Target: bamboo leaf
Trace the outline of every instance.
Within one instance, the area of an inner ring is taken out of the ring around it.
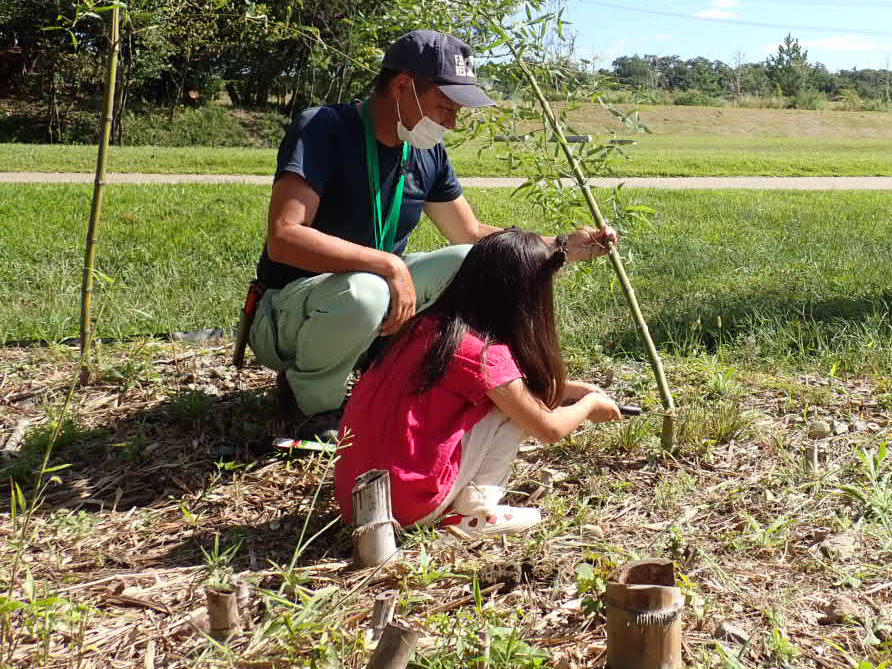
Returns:
[[[27,509],[27,503],[25,497],[21,488],[18,483],[14,483],[15,489],[15,494],[20,512],[24,513]]]
[[[43,469],[41,472],[45,474],[63,470],[72,467],[70,463],[63,464],[57,465]]]
[[[26,608],[26,604],[17,600],[14,600],[4,596],[0,596],[0,614],[5,614]]]

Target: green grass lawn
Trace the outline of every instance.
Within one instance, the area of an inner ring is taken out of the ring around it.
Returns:
[[[628,160],[618,156],[612,163],[612,175],[634,177],[683,176],[892,176],[892,160],[890,156],[890,140],[769,137],[731,137],[676,135],[639,135],[634,138],[639,144],[626,149]],[[449,154],[460,176],[479,176],[502,175],[506,170],[508,150],[504,143],[480,153],[480,142],[454,148]]]
[[[892,176],[889,139],[760,137],[675,135],[638,135],[639,146],[627,149],[630,160],[619,158],[613,162],[613,173],[620,176],[743,176],[760,175],[783,176]],[[275,149],[136,147],[111,147],[108,169],[113,172],[232,174],[271,175],[275,165]],[[92,172],[95,168],[96,148],[91,146],[0,144],[0,171]],[[476,141],[450,149],[450,155],[459,176],[510,176],[505,159],[508,148],[502,143],[480,153],[482,142]]]
[[[125,146],[110,148],[108,170],[112,172],[230,174],[271,174],[275,166],[276,150],[238,148]],[[0,170],[7,171],[83,172],[95,172],[97,147],[85,145],[56,145],[0,144]]]
[[[699,191],[695,192],[640,191],[634,196],[658,209],[650,224],[638,224],[623,231],[623,255],[657,343],[665,349],[686,352],[726,345],[742,356],[864,368],[892,362],[888,312],[892,291],[887,268],[892,265],[892,193],[870,192]],[[100,334],[110,337],[212,327],[232,327],[261,244],[268,193],[265,187],[222,185],[114,185],[108,192],[106,216],[101,228],[98,267],[108,279],[101,281],[97,301]],[[54,340],[77,334],[83,238],[90,201],[89,185],[15,185],[0,185],[7,223],[0,234],[0,295],[7,306],[0,341],[40,338]],[[596,354],[641,353],[624,302],[607,264],[593,268],[577,265],[568,270],[562,283],[561,310],[567,358],[582,364]],[[535,226],[536,216],[529,203],[503,190],[470,190],[468,195],[482,220],[495,224]],[[443,242],[430,228],[423,228],[413,241],[413,249],[431,248]],[[869,353],[860,353],[866,340],[874,341]]]

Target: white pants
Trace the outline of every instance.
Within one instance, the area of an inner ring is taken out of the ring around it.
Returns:
[[[519,446],[526,436],[522,429],[497,408],[493,409],[462,438],[462,451],[459,471],[450,493],[432,513],[418,521],[419,525],[431,524],[450,509],[456,513],[465,515],[491,514],[503,495]]]

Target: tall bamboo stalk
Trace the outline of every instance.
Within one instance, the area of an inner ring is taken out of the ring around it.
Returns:
[[[640,310],[634,290],[627,276],[620,256],[615,247],[611,245],[608,256],[618,277],[633,317],[640,339],[644,343],[660,394],[664,410],[661,441],[664,448],[669,449],[673,446],[675,410],[673,399],[665,375],[661,360],[652,339],[646,322]],[[589,186],[588,181],[570,147],[562,128],[558,122],[550,104],[543,93],[535,77],[523,60],[522,56],[511,43],[510,38],[506,40],[518,66],[532,88],[555,135],[571,167],[576,184],[582,191],[595,223],[599,229],[607,226],[607,221],[602,214]]]
[[[81,296],[80,352],[81,362],[81,382],[86,383],[89,377],[89,353],[94,333],[92,318],[92,303],[97,242],[97,231],[101,213],[106,175],[106,161],[113,118],[117,61],[120,47],[119,24],[119,5],[114,5],[111,12],[110,47],[107,63],[103,106],[97,162],[90,219],[87,230]]]

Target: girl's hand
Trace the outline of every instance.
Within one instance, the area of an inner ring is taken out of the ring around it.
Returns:
[[[598,393],[606,396],[604,392],[596,385],[579,381],[566,381],[564,392],[561,403],[565,405],[574,403],[586,395],[593,393]]]
[[[600,393],[593,399],[594,405],[587,418],[592,422],[605,422],[622,420],[622,416],[615,402],[603,393]]]

